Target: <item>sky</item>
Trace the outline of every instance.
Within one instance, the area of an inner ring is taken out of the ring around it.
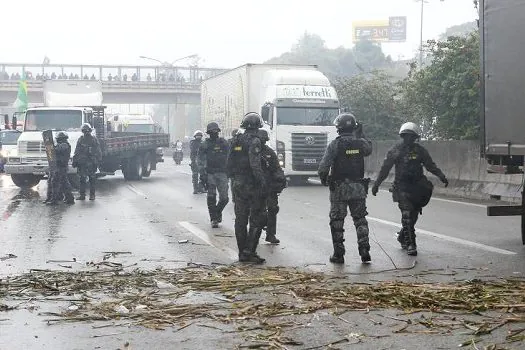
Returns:
[[[365,20],[382,20],[392,16],[407,16],[407,43],[382,44],[383,50],[394,58],[411,58],[419,48],[421,0],[189,0],[124,0],[1,0],[0,63],[41,63],[47,56],[52,64],[156,64],[138,56],[147,56],[169,62],[188,55],[197,54],[201,57],[200,66],[210,67],[231,68],[247,63],[260,63],[289,50],[305,31],[320,35],[326,42],[327,48],[352,47],[352,21]],[[427,0],[424,6],[424,40],[435,38],[448,27],[478,18],[472,0]],[[178,64],[185,65],[190,62],[182,60]]]

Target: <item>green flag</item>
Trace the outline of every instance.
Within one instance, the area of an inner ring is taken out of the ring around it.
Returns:
[[[23,71],[21,80],[19,82],[19,87],[17,97],[13,105],[17,110],[19,112],[24,112],[27,108],[28,104],[27,89],[27,83],[25,75],[25,71],[24,73]]]

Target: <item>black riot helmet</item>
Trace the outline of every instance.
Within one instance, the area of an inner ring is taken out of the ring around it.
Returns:
[[[219,127],[218,123],[214,122],[209,122],[211,123],[208,123],[206,132],[209,134],[212,133],[217,133],[221,131],[221,129]]]
[[[91,133],[92,129],[90,124],[88,123],[84,123],[81,128],[81,131],[84,133]]]
[[[348,113],[343,113],[338,115],[334,121],[334,124],[339,132],[352,132],[357,126],[357,121],[354,115],[350,113],[346,112]]]
[[[269,136],[267,131],[263,129],[259,129],[257,132],[257,136],[258,136],[262,143],[269,141]]]
[[[263,125],[261,116],[258,113],[254,112],[250,112],[246,114],[245,114],[241,123],[240,127],[246,129],[246,130],[253,129],[257,129],[262,128]]]
[[[65,142],[68,138],[68,134],[66,132],[62,131],[60,131],[56,136],[57,143],[58,142]]]

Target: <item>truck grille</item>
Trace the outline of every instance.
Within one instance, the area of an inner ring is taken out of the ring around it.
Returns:
[[[29,141],[27,142],[20,142],[19,144],[20,148],[20,152],[25,153],[38,153],[40,154],[45,153],[45,148],[43,144],[43,142],[33,141]]]
[[[327,146],[327,134],[322,133],[292,133],[292,143],[291,147],[292,155],[292,170],[297,171],[317,171],[320,162]]]

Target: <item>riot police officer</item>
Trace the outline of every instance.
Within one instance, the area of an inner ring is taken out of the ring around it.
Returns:
[[[202,142],[203,134],[199,129],[194,132],[194,139],[190,141],[190,165],[192,172],[193,194],[204,193],[204,187],[202,183],[203,182],[199,182],[199,169],[197,161],[198,153],[200,146]]]
[[[226,168],[229,147],[229,143],[223,138],[218,136],[221,130],[216,122],[212,122],[207,125],[207,133],[210,137],[201,143],[198,154],[198,161],[199,171],[202,175],[207,187],[207,203],[211,224],[213,228],[217,228],[219,223],[222,222],[222,212],[229,201],[228,194],[229,189]],[[219,194],[219,200],[217,203],[217,190]]]
[[[77,142],[73,159],[73,166],[78,168],[78,172],[80,179],[79,196],[76,200],[85,200],[86,190],[86,180],[89,180],[90,188],[90,193],[89,200],[95,200],[96,182],[96,177],[95,175],[99,164],[101,160],[101,151],[99,143],[96,137],[91,134],[92,130],[91,125],[87,123],[82,125],[81,130],[83,134]]]
[[[279,211],[278,198],[279,194],[286,188],[286,178],[282,169],[279,163],[278,158],[274,150],[265,144],[269,139],[267,130],[259,129],[258,134],[262,144],[262,149],[261,154],[263,169],[267,186],[265,196],[263,202],[265,206],[266,222],[266,241],[273,244],[277,244],[281,241],[276,237],[277,215]]]
[[[379,189],[380,184],[386,179],[392,167],[395,165],[395,176],[392,191],[394,202],[397,202],[402,216],[402,228],[398,235],[398,240],[401,245],[402,249],[407,249],[408,255],[417,255],[417,250],[415,230],[415,225],[418,219],[418,215],[422,212],[422,208],[428,203],[432,194],[433,185],[425,178],[423,171],[423,166],[430,172],[436,176],[448,187],[448,181],[446,177],[443,173],[436,165],[428,152],[423,146],[416,142],[419,138],[420,134],[418,126],[411,121],[402,125],[399,132],[400,137],[404,140],[391,148],[388,152],[374,185],[372,189],[372,193],[375,197]]]
[[[261,155],[262,145],[260,140],[257,136],[258,129],[262,127],[262,118],[258,113],[250,112],[243,117],[241,128],[245,129],[244,133],[236,135],[232,143],[228,158],[227,166],[228,176],[233,179],[232,190],[235,201],[235,234],[239,251],[239,261],[261,264],[266,260],[257,255],[256,250],[261,233],[264,225],[263,204],[262,198],[266,185],[261,163]],[[250,222],[250,230],[246,227]]]
[[[361,125],[351,113],[342,113],[334,121],[339,136],[330,143],[321,161],[318,171],[322,184],[330,187],[330,226],[334,251],[329,260],[333,263],[343,264],[345,251],[344,242],[344,221],[349,208],[357,233],[358,249],[362,262],[366,263],[370,261],[369,229],[367,219],[366,199],[368,190],[368,179],[364,179],[364,158],[370,155],[372,151],[372,144],[364,135]]]
[[[52,177],[52,192],[50,204],[57,204],[58,200],[61,200],[63,195],[65,198],[65,203],[70,204],[74,204],[74,199],[72,193],[72,189],[68,179],[68,166],[71,153],[71,147],[68,141],[68,134],[62,131],[57,134],[56,139],[57,145],[55,146],[56,170]]]

